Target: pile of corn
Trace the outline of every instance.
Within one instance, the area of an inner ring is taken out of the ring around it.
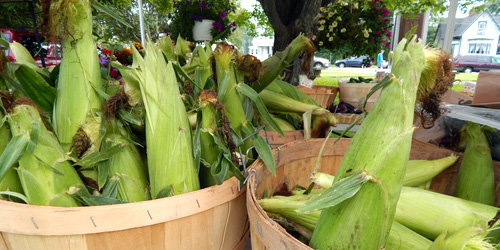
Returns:
[[[294,126],[277,116],[286,117],[298,126],[304,122],[303,113],[310,120],[321,120],[325,123],[311,129],[327,129],[336,122],[330,113],[287,83],[277,80],[281,71],[301,53],[309,57],[315,52],[309,39],[300,35],[283,51],[262,62],[249,55],[241,55],[232,45],[219,42],[213,51],[211,45],[195,46],[179,37],[175,45],[169,36],[155,43],[148,41],[143,52],[132,47],[134,64],[126,66],[115,62],[112,66],[118,68],[122,77],[120,82],[113,81],[107,76],[102,76],[92,32],[91,0],[87,0],[43,1],[45,32],[62,44],[62,62],[54,69],[39,68],[26,49],[17,42],[9,45],[17,60],[15,64],[3,61],[0,76],[3,119],[0,128],[0,198],[29,204],[59,206],[99,205],[141,201],[178,195],[221,183],[234,175],[243,182],[241,154],[248,154],[253,161],[258,155],[274,172],[274,161],[268,144],[256,132],[263,124],[279,133]]]
[[[392,73],[371,90],[383,88],[380,97],[354,136],[334,177],[319,173],[312,174],[313,182],[325,189],[303,191],[287,197],[279,196],[259,200],[259,204],[276,220],[297,233],[314,249],[328,249],[345,250],[363,249],[367,250],[380,249],[392,250],[415,249],[437,250],[492,249],[499,243],[498,209],[495,205],[495,191],[493,165],[487,138],[484,133],[492,129],[469,122],[463,129],[462,143],[466,146],[459,172],[455,197],[428,191],[431,179],[444,169],[454,164],[458,157],[451,156],[433,161],[409,161],[415,109],[425,118],[425,108],[436,100],[435,96],[446,82],[441,74],[451,61],[441,50],[425,48],[415,38],[411,39],[407,37],[399,43],[394,53]],[[425,98],[433,98],[429,103]]]

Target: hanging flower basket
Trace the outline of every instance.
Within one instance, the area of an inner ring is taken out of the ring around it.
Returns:
[[[210,19],[203,19],[201,22],[197,20],[194,21],[193,32],[193,37],[195,41],[207,41],[212,40],[213,36],[211,34],[211,30],[215,21]]]

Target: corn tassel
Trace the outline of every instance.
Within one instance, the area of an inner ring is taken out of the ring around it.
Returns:
[[[468,200],[477,202],[493,206],[495,205],[495,185],[493,164],[488,140],[484,132],[490,129],[475,123],[467,122],[462,133],[467,139],[466,146],[461,165],[459,169],[457,183],[455,192],[455,196]]]
[[[66,158],[65,152],[53,134],[46,129],[37,110],[31,106],[27,105],[17,105],[9,115],[8,119],[13,136],[29,136],[33,128],[38,126],[39,132],[37,142],[33,153],[25,152],[19,161],[18,175],[25,194],[30,204],[35,205],[46,205],[67,207],[81,205],[67,193],[70,187],[75,186],[84,186],[76,171]]]
[[[340,179],[346,177],[352,172],[366,171],[379,180],[372,182],[368,182],[363,185],[357,194],[353,197],[333,207],[323,210],[311,240],[311,247],[318,249],[334,249],[338,250],[355,249],[365,249],[370,250],[383,248],[392,223],[410,151],[413,128],[413,120],[414,108],[420,75],[424,64],[424,52],[421,44],[412,40],[408,42],[404,38],[399,44],[395,51],[393,72],[384,82],[389,81],[382,91],[379,99],[373,107],[354,137],[344,157],[337,173]]]

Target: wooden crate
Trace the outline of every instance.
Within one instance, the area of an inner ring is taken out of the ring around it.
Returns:
[[[334,116],[339,124],[350,124],[354,122],[358,119],[359,115],[357,114],[350,114],[334,113]],[[359,125],[362,123],[363,119],[362,119],[355,124]]]
[[[298,140],[304,140],[304,135],[302,130],[297,130],[295,131],[283,131],[284,135],[285,136],[281,136],[278,132],[272,131],[267,131],[267,138],[270,146],[273,148],[279,147],[287,143]],[[265,135],[265,131],[262,130],[258,132],[262,137],[266,138]]]
[[[246,187],[238,192],[238,180],[234,177],[219,185],[180,195],[155,200],[133,203],[115,205],[66,208],[62,207],[36,206],[4,201],[0,201],[0,250],[28,250],[32,249],[43,250],[76,250],[99,249],[115,250],[160,249],[229,249],[243,249],[248,238],[249,227],[245,199]]]
[[[339,97],[340,101],[348,103],[352,105],[356,108],[360,110],[361,106],[372,87],[376,85],[376,83],[339,83]],[[368,100],[366,106],[366,111],[370,110],[378,99],[380,95],[381,90],[377,90]]]
[[[257,202],[265,192],[269,193],[282,184],[286,182],[288,187],[293,187],[297,185],[307,187],[310,183],[309,175],[314,169],[317,157],[324,140],[320,139],[313,139],[291,142],[280,147],[279,156],[276,166],[276,173],[275,177],[260,160],[249,166],[257,172],[251,175],[247,183],[247,207],[251,223],[252,247],[256,249],[312,249],[289,234],[276,222],[270,219]],[[328,173],[335,174],[352,139],[340,139],[334,147],[331,143],[327,143],[322,155],[319,171]],[[458,169],[461,163],[461,155],[459,159],[453,166],[446,169],[432,180],[431,190],[450,195],[454,193]],[[455,152],[416,140],[413,140],[409,159],[422,159],[431,160],[448,156]],[[494,162],[496,190],[500,189],[500,162]],[[278,150],[273,150],[274,158],[278,157]],[[330,139],[332,143],[334,139]]]
[[[296,86],[296,88],[313,99],[319,105],[324,108],[328,107],[335,99],[336,95],[337,95],[338,89],[337,87],[321,86],[314,86],[311,88],[306,87],[302,86]]]

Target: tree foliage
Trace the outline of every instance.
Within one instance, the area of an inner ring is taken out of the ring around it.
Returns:
[[[29,10],[29,5],[25,2],[21,2],[17,3],[0,3],[0,28],[15,29],[19,29],[24,30],[33,29],[33,24],[31,14]],[[39,13],[40,13],[41,9],[37,4],[35,7],[35,13]],[[36,16],[37,24],[41,23],[41,16],[38,14]]]

